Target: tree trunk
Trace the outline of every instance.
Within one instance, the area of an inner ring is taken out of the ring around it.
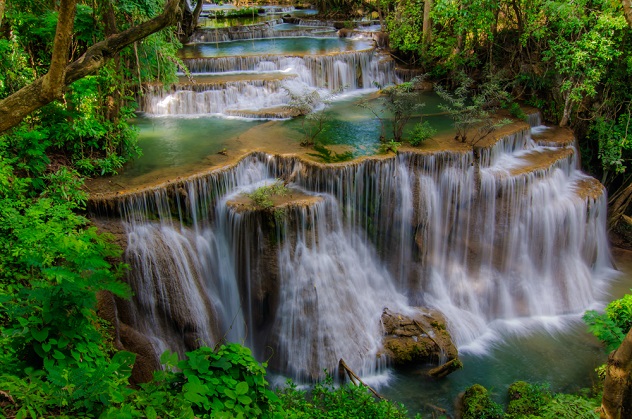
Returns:
[[[187,42],[190,37],[194,33],[197,26],[200,14],[202,10],[203,0],[198,0],[194,9],[190,10],[188,1],[185,3],[185,7],[183,13],[181,28],[182,35],[181,36],[181,40],[183,43]]]
[[[424,3],[423,19],[422,34],[422,51],[425,52],[427,51],[432,40],[432,27],[431,16],[430,16],[433,4],[433,0],[425,0]]]
[[[5,0],[0,0],[0,27],[2,24],[2,22],[4,14],[6,4]]]
[[[72,36],[77,0],[61,0],[53,47],[51,62],[48,73],[42,77],[42,89],[40,94],[44,100],[52,101],[61,97],[63,93],[64,82],[69,56],[69,51],[72,40]]]
[[[632,183],[629,183],[625,188],[613,196],[609,204],[609,228],[613,228],[619,221],[632,201]]]
[[[628,26],[632,28],[632,1],[630,0],[622,0],[622,3],[626,20],[628,24]]]
[[[106,105],[106,118],[110,121],[114,122],[118,121],[123,100],[122,97],[122,89],[116,89],[108,95]],[[101,13],[104,24],[106,37],[114,35],[118,32],[114,8],[111,0],[103,1]],[[121,62],[120,53],[116,53],[113,58],[116,74],[120,74]]]
[[[572,101],[570,92],[566,92],[563,113],[562,118],[559,124],[560,127],[563,127],[567,126],[570,119],[570,115],[572,106]]]
[[[181,13],[180,0],[168,0],[164,12],[160,15],[148,21],[111,36],[89,47],[81,57],[68,65],[64,62],[60,71],[62,48],[67,54],[67,48],[63,49],[64,35],[72,32],[73,20],[63,19],[64,26],[60,27],[62,10],[55,40],[53,59],[49,73],[38,79],[6,98],[0,101],[0,133],[5,131],[19,124],[27,115],[58,98],[57,94],[63,92],[64,88],[73,82],[95,72],[125,47],[139,40],[168,26],[175,24]],[[67,3],[72,3],[73,17],[76,0],[62,0],[62,4]]]
[[[619,419],[628,418],[632,416],[630,395],[632,394],[632,382],[631,378],[632,370],[632,330],[630,330],[619,348],[612,352],[609,357],[606,370],[606,378],[604,384],[600,418],[604,419]]]

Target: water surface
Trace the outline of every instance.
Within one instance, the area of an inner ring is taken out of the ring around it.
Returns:
[[[298,37],[296,38],[271,38],[211,43],[202,43],[185,45],[180,53],[181,58],[203,58],[258,55],[321,55],[325,54],[356,51],[369,49],[373,47],[373,42],[366,40],[354,40],[343,38],[324,38]]]

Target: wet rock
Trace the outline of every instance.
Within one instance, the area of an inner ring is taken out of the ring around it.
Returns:
[[[440,364],[436,376],[444,376],[459,368],[458,353],[446,328],[445,320],[439,312],[432,310],[419,308],[412,316],[405,315],[385,309],[382,315],[382,322],[384,330],[383,349],[382,355],[387,356],[395,366],[403,367],[408,366],[420,366],[430,364]]]

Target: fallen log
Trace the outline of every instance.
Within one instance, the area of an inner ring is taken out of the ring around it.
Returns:
[[[346,372],[351,382],[355,385],[361,384],[372,392],[374,396],[383,401],[385,398],[374,390],[374,389],[363,382],[357,374],[351,370],[342,358],[341,358],[339,362],[339,369]],[[357,381],[359,383],[356,383],[356,379]]]
[[[463,366],[461,362],[457,357],[447,362],[442,365],[432,369],[427,373],[434,378],[442,378],[459,369]]]

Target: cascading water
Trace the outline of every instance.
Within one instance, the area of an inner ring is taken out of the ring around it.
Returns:
[[[141,110],[150,115],[212,115],[285,118],[291,98],[288,90],[299,92],[319,90],[324,98],[335,92],[371,90],[378,86],[390,85],[398,81],[394,68],[394,62],[380,55],[373,46],[373,41],[324,38],[293,38],[291,44],[305,44],[307,53],[283,52],[277,55],[266,51],[270,48],[280,48],[287,44],[288,38],[263,39],[241,44],[228,42],[223,45],[231,45],[235,50],[235,55],[221,56],[219,43],[200,43],[187,46],[190,56],[183,57],[183,62],[191,72],[192,81],[181,82],[166,90],[160,85],[145,85],[144,94],[140,99]],[[339,47],[338,53],[327,53],[328,49],[319,50],[324,44]],[[248,51],[261,45],[266,55],[253,55]],[[205,30],[206,35],[199,35],[205,40],[212,31]],[[213,75],[216,80],[208,83],[208,75]],[[230,75],[230,80],[221,80],[225,75]]]
[[[284,231],[296,232],[296,240],[286,240],[279,251],[280,296],[273,335],[277,341],[278,355],[283,370],[302,380],[319,376],[324,365],[335,366],[342,357],[351,368],[369,375],[375,371],[377,354],[380,349],[381,334],[380,319],[383,309],[387,307],[402,313],[409,311],[404,296],[398,293],[388,271],[381,265],[372,247],[357,231],[344,225],[338,203],[332,195],[325,195],[323,200],[309,207],[300,208],[294,223],[286,221],[279,227]]]
[[[384,308],[405,313],[412,306],[429,306],[445,313],[456,345],[474,350],[499,322],[520,329],[525,322],[580,313],[594,303],[611,268],[605,231],[606,201],[602,185],[578,171],[574,147],[563,144],[557,147],[536,145],[527,128],[501,138],[491,146],[474,152],[400,153],[396,158],[370,159],[332,166],[312,165],[292,157],[275,157],[255,152],[235,166],[154,192],[141,194],[122,200],[129,240],[126,256],[133,269],[129,280],[137,296],[129,310],[132,325],[152,340],[158,352],[166,346],[183,351],[202,343],[215,343],[223,337],[247,343],[260,358],[268,358],[267,346],[273,349],[272,367],[302,380],[314,378],[322,368],[335,369],[339,358],[364,374],[374,373],[381,335],[379,318]],[[297,193],[315,198],[273,211],[240,210],[233,201],[277,177],[284,178]]]

